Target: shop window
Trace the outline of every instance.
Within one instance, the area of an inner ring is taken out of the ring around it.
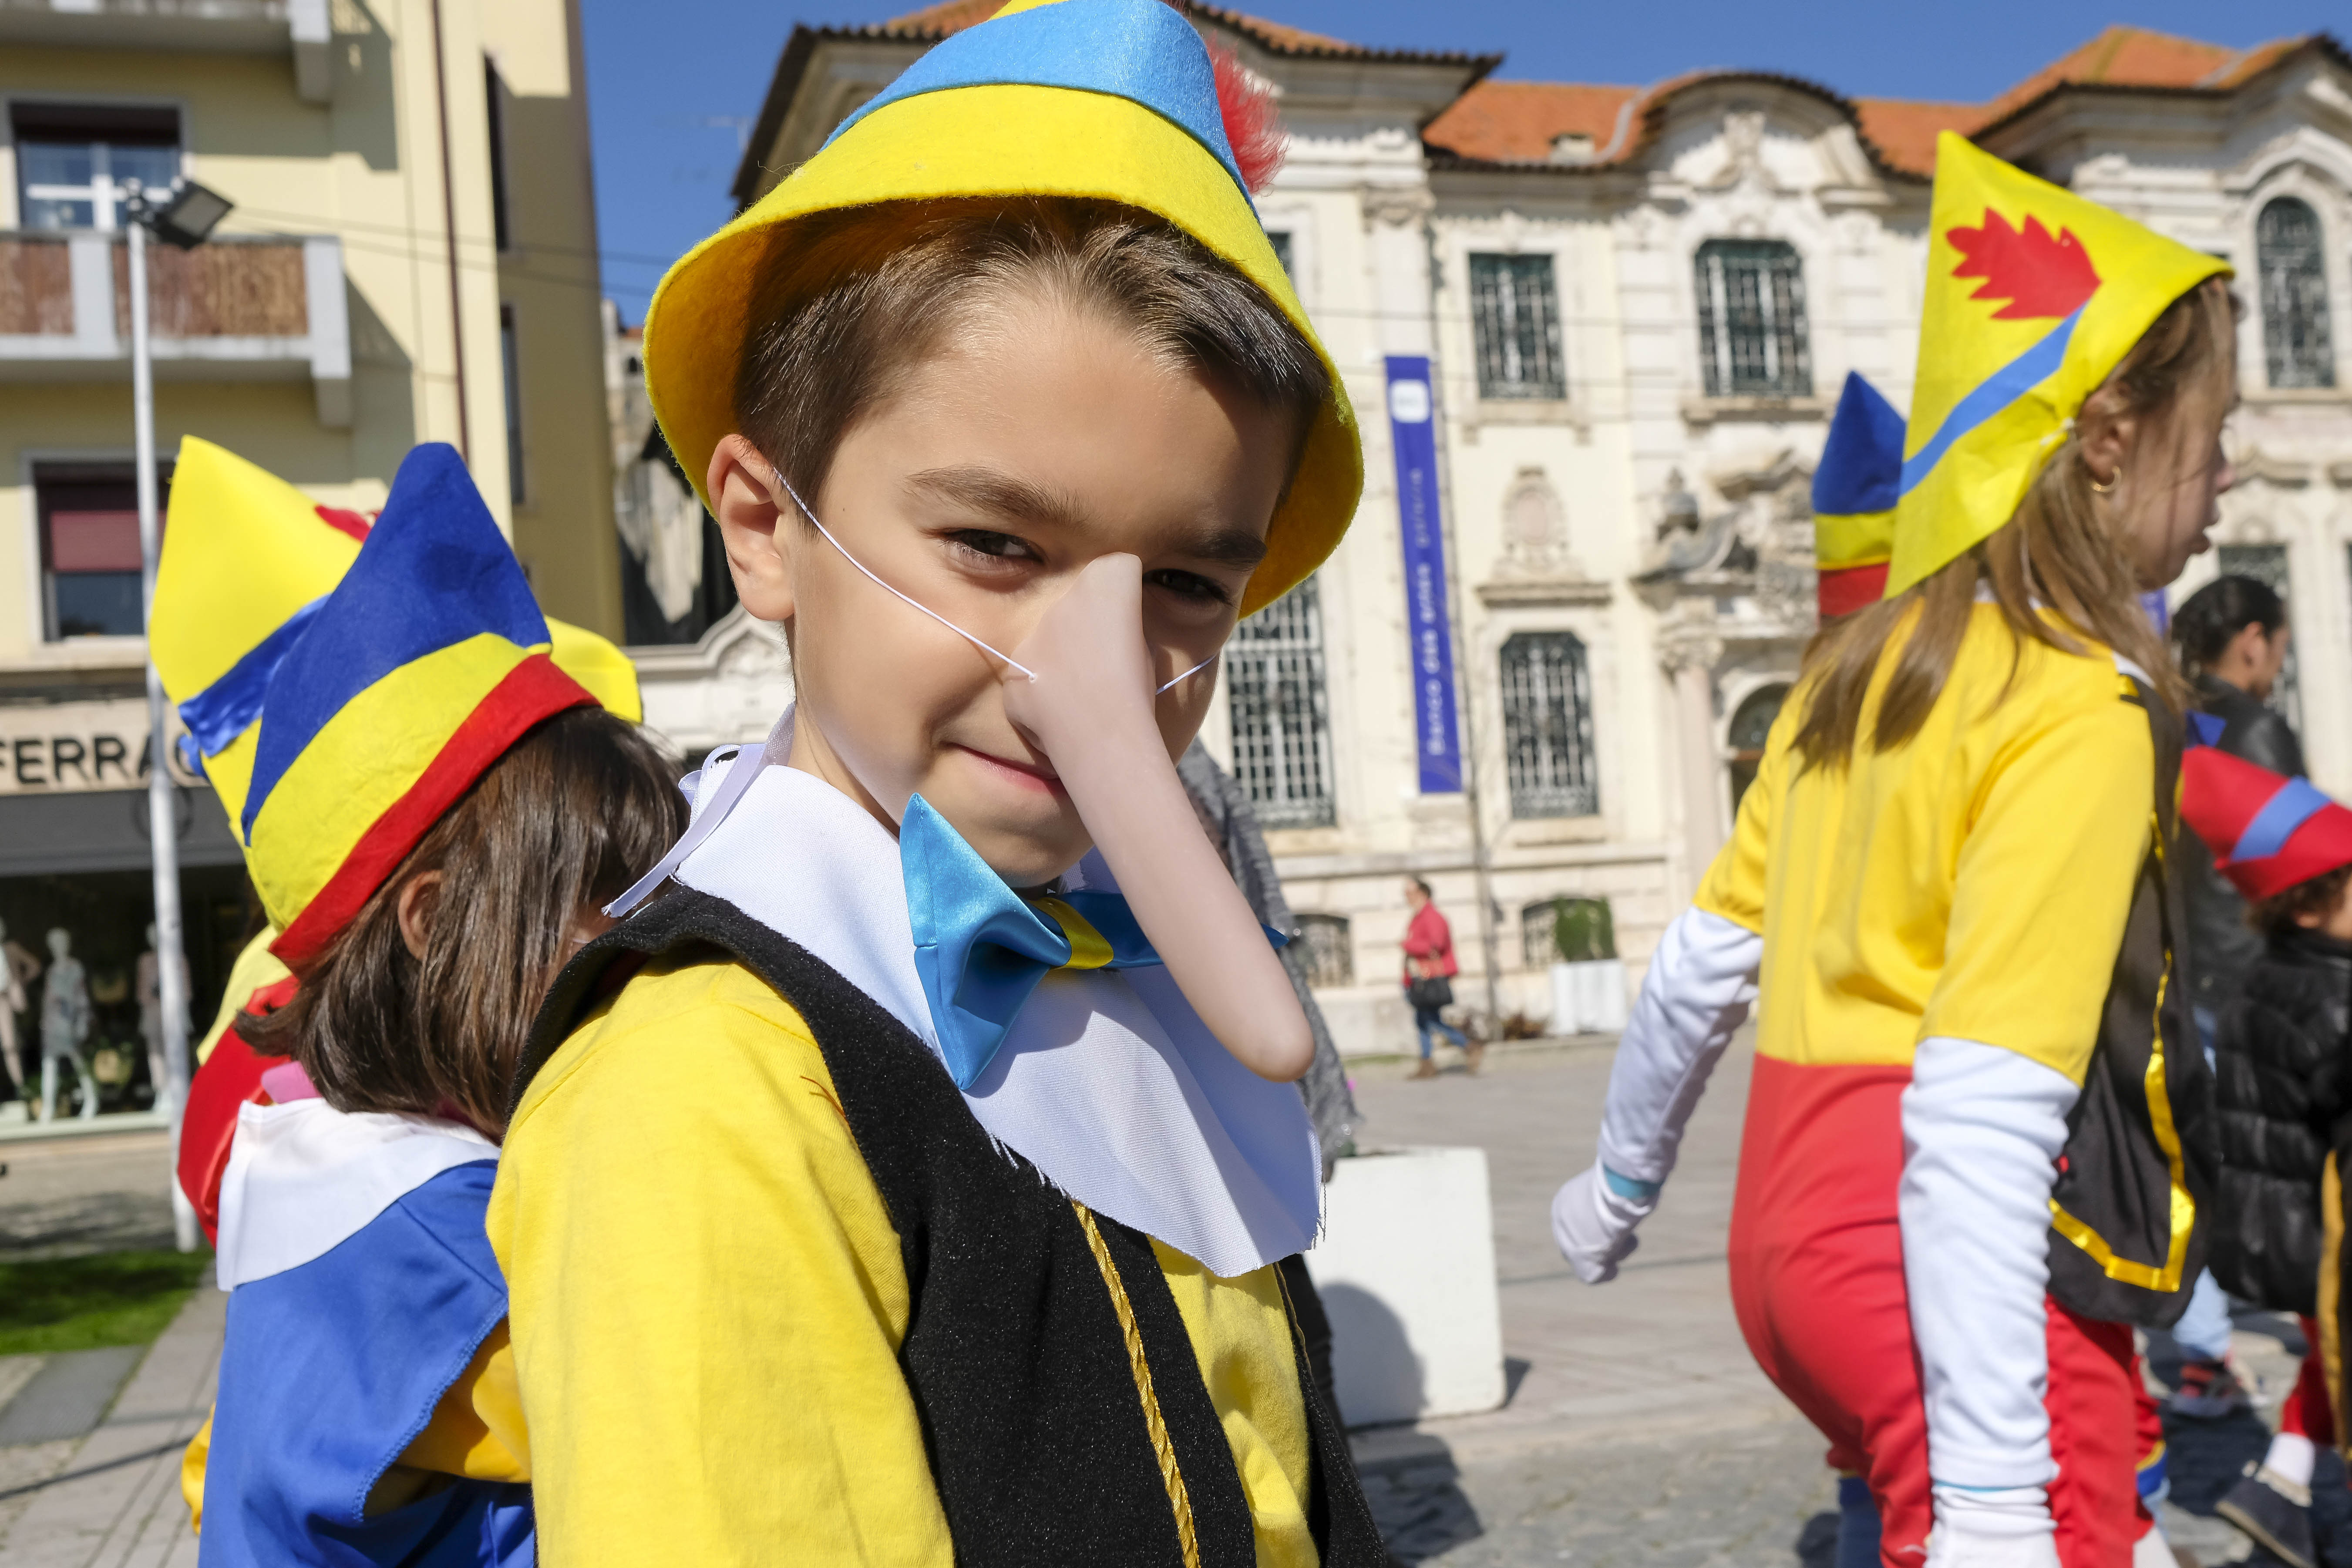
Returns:
[[[2250,577],[2269,586],[2292,611],[2288,547],[2283,543],[2220,546],[2218,552],[2219,573]],[[2267,705],[2285,718],[2300,735],[2302,729],[2299,697],[2299,675],[2297,652],[2291,637],[2286,658],[2273,685]]]
[[[499,313],[506,444],[510,503],[520,506],[526,499],[522,406],[520,391],[520,366],[519,336],[514,306],[502,303]]]
[[[1225,652],[1234,775],[1243,783],[1263,825],[1271,827],[1328,826],[1335,819],[1325,662],[1318,581],[1311,576],[1291,593],[1238,625]]]
[[[142,635],[142,563],[134,469],[129,465],[41,465],[34,471],[42,574],[44,637],[48,642],[85,637],[135,637]],[[159,480],[158,520],[168,499],[168,469]]]
[[[1732,812],[1736,817],[1745,790],[1753,783],[1770,731],[1790,689],[1787,684],[1776,684],[1759,689],[1743,700],[1734,713],[1727,736],[1731,754],[1727,763],[1730,775]]]
[[[2261,307],[2269,385],[2274,388],[2325,388],[2336,385],[2321,224],[2312,206],[2298,199],[2282,196],[2268,203],[2258,216],[2256,231]]]
[[[1542,818],[1590,816],[1599,812],[1590,686],[1584,646],[1570,633],[1514,635],[1504,646],[1500,660],[1507,778],[1514,818]]]
[[[1707,395],[1809,395],[1812,390],[1805,295],[1801,259],[1793,247],[1782,242],[1717,240],[1700,246],[1695,264],[1703,371]]]
[[[11,128],[16,151],[19,226],[27,230],[90,229],[115,231],[126,221],[121,205],[130,182],[150,188],[169,188],[181,173],[179,122],[176,110],[18,103],[10,107]]]
[[[1328,914],[1304,914],[1297,917],[1300,929],[1297,937],[1308,984],[1316,986],[1346,986],[1354,983],[1349,921],[1346,917]]]
[[[1468,258],[1480,396],[1490,399],[1563,399],[1567,395],[1554,260],[1549,255],[1518,256],[1472,254]]]

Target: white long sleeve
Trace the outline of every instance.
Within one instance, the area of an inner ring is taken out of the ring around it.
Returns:
[[[2048,1377],[2046,1307],[2049,1200],[2078,1086],[2055,1070],[2010,1049],[1964,1039],[1931,1037],[1919,1044],[1902,1104],[1906,1162],[1898,1199],[1912,1327],[1922,1369],[1931,1477],[1940,1486],[1987,1489],[2046,1486],[2055,1475],[2044,1402]]]
[[[1612,1066],[1600,1143],[1601,1165],[1616,1179],[1654,1192],[1673,1170],[1685,1125],[1704,1091],[1708,1077],[1756,999],[1764,942],[1760,935],[1711,912],[1693,908],[1671,921],[1652,961]]]

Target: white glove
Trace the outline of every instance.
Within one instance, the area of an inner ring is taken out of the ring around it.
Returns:
[[[1601,1284],[1615,1278],[1619,1264],[1638,1247],[1635,1226],[1655,1208],[1655,1200],[1637,1201],[1612,1192],[1598,1163],[1561,1186],[1551,1205],[1551,1225],[1557,1246],[1582,1281],[1589,1284]]]
[[[1983,1490],[1937,1485],[1932,1491],[1936,1523],[1928,1538],[1926,1568],[2060,1568],[2045,1489],[2034,1487]]]

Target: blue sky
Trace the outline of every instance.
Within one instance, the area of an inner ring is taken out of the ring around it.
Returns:
[[[2050,0],[1969,0],[1937,8],[1860,0],[1687,0],[1681,4],[1566,5],[1559,0],[1245,0],[1237,9],[1365,45],[1505,52],[1502,78],[1641,83],[1700,67],[1739,67],[1798,74],[1849,94],[1976,101],[1987,99],[2116,21],[2236,46],[2332,27],[2345,35],[2341,0],[2242,0],[2221,8],[2201,0],[2137,0],[2128,10]],[[667,262],[726,219],[741,132],[756,111],[794,21],[853,26],[916,9],[908,0],[794,0],[782,5],[740,0],[583,0],[605,289],[636,322]]]

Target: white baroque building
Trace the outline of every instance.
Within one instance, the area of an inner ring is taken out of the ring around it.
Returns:
[[[1493,81],[1501,56],[1369,50],[1188,0],[1172,3],[1277,89],[1292,139],[1287,165],[1258,205],[1362,416],[1368,483],[1354,529],[1325,569],[1237,634],[1205,739],[1257,799],[1344,1050],[1409,1048],[1397,960],[1406,875],[1428,879],[1462,950],[1461,1001],[1542,1021],[1557,900],[1605,899],[1633,974],[1727,832],[1735,801],[1813,626],[1810,478],[1842,378],[1859,370],[1904,407],[1911,389],[1935,134],[1944,128],[2235,264],[2242,299],[2242,484],[2225,501],[2220,552],[2199,562],[2179,594],[2226,566],[2284,584],[2299,633],[2294,703],[2320,784],[2352,794],[2352,57],[2324,35],[2241,51],[2116,26],[1988,105],[1854,100],[1790,76],[1706,71],[1643,88]],[[992,12],[994,0],[958,0],[877,27],[797,27],[782,56],[734,191],[754,201],[931,43]],[[709,724],[761,710],[789,672],[740,612],[649,661],[649,703],[703,716],[675,734],[689,749],[728,738]],[[718,679],[766,683],[760,695],[687,689]]]

